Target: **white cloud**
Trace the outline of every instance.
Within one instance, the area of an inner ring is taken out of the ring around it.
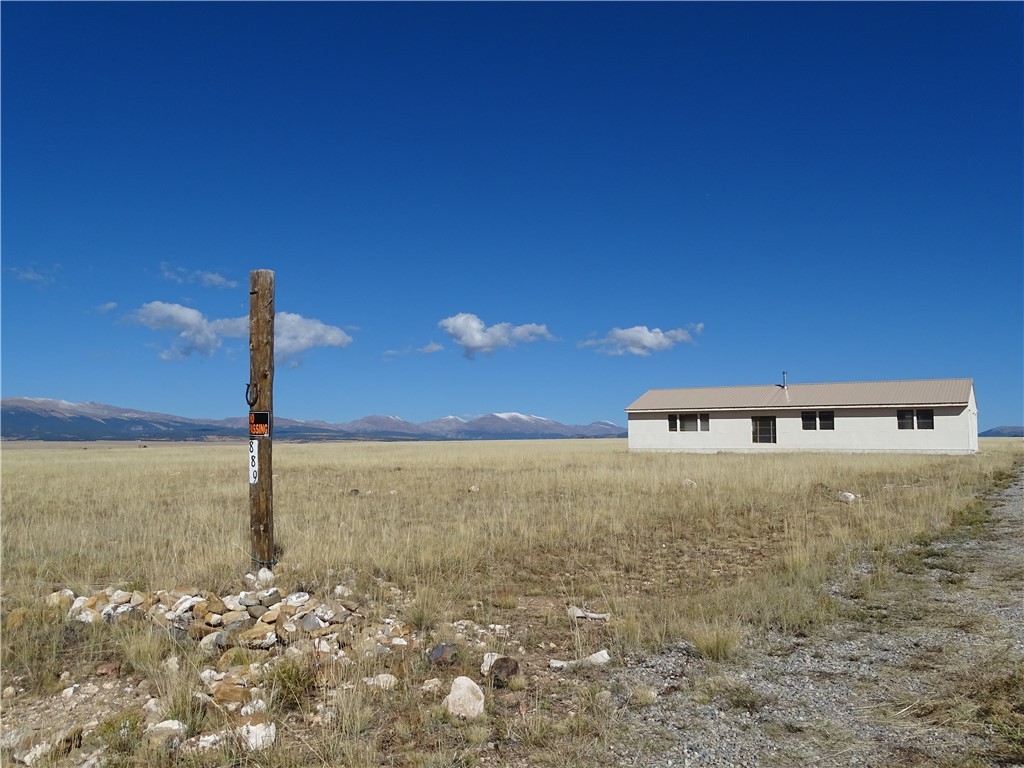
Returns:
[[[34,283],[40,286],[47,285],[54,282],[56,274],[59,270],[59,265],[54,265],[48,269],[41,271],[37,270],[34,266],[22,267],[11,267],[9,271],[13,274],[14,278],[20,281]]]
[[[426,345],[418,349],[417,351],[423,354],[433,354],[441,351],[445,348],[440,344],[435,342],[431,342]]]
[[[197,310],[177,304],[154,301],[143,305],[131,315],[135,321],[153,330],[174,330],[178,334],[169,348],[163,351],[160,356],[164,360],[185,359],[195,352],[209,357],[221,344],[221,338],[247,338],[249,333],[249,320],[248,316],[209,320]],[[320,346],[343,347],[351,343],[351,337],[339,328],[294,313],[278,312],[275,317],[275,359],[281,361],[292,358],[292,368],[299,363],[293,359],[309,349]]]
[[[275,318],[275,358],[282,359],[293,357],[313,347],[324,346],[341,348],[351,344],[352,338],[340,328],[327,325],[318,320],[306,318],[298,314],[278,311]]]
[[[227,278],[217,273],[204,270],[188,270],[184,268],[174,266],[166,262],[161,262],[160,267],[161,276],[165,279],[178,284],[193,283],[198,283],[205,287],[232,288],[238,287],[238,282]]]
[[[97,312],[101,314],[105,314],[110,312],[117,308],[118,304],[112,301],[99,305],[95,308]]]
[[[596,347],[600,352],[615,356],[627,354],[646,356],[655,351],[662,351],[670,349],[679,343],[693,343],[693,335],[698,335],[703,331],[704,323],[690,324],[687,328],[681,328],[664,331],[658,328],[650,329],[646,326],[635,326],[625,329],[616,327],[609,331],[604,338],[585,341],[580,343],[579,347]]]
[[[478,352],[489,353],[500,347],[510,347],[519,342],[533,341],[539,339],[553,339],[545,324],[527,324],[514,326],[509,323],[500,323],[487,327],[479,317],[470,313],[460,313],[442,320],[437,324],[449,333],[455,342],[463,347],[465,356],[472,360]]]
[[[177,304],[156,301],[146,303],[135,312],[133,316],[136,321],[152,330],[173,330],[179,333],[170,348],[161,353],[160,357],[165,360],[183,359],[195,352],[208,356],[220,345],[220,339],[209,321],[197,310]]]

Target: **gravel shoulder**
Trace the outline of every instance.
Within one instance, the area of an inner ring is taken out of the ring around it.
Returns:
[[[744,640],[743,649],[733,658],[716,664],[696,657],[689,648],[679,647],[649,658],[628,660],[615,681],[626,689],[650,688],[659,693],[651,706],[624,714],[631,745],[616,749],[623,765],[660,767],[805,766],[1024,766],[1024,701],[1024,524],[1024,478],[1018,477],[1012,486],[992,496],[992,517],[983,525],[954,530],[939,539],[913,545],[891,556],[895,567],[870,590],[849,589],[852,582],[870,580],[872,565],[863,562],[847,584],[831,588],[841,618],[818,637],[796,637],[772,633]],[[1000,695],[1008,696],[1014,725],[1009,743],[996,722]]]

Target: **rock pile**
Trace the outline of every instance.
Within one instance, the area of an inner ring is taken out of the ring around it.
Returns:
[[[286,594],[273,584],[273,573],[263,568],[257,576],[251,578],[253,589],[234,594],[220,595],[187,586],[151,592],[129,591],[109,588],[89,596],[77,596],[67,588],[47,597],[47,603],[66,611],[68,619],[90,623],[104,622],[112,624],[130,617],[143,617],[175,633],[185,634],[197,642],[207,656],[215,656],[234,646],[257,650],[285,649],[292,654],[305,654],[317,659],[411,651],[418,647],[419,642],[412,628],[396,619],[370,620],[348,588],[338,585],[330,597],[313,596],[301,591]]]

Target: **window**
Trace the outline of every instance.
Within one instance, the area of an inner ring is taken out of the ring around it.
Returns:
[[[803,430],[834,430],[835,426],[834,411],[801,411],[802,426]]]
[[[668,430],[672,432],[680,431],[685,432],[708,432],[710,428],[710,414],[706,413],[691,413],[687,414],[667,414]]]
[[[921,429],[934,430],[934,409],[897,409],[897,416],[898,427],[900,430],[909,429],[915,429],[915,421],[917,429]]]
[[[752,417],[752,441],[755,443],[776,443],[776,417]]]

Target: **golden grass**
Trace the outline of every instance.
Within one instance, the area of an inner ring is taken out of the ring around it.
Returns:
[[[451,620],[469,618],[511,626],[514,632],[486,649],[524,656],[537,672],[550,656],[579,659],[607,646],[613,655],[688,640],[709,659],[725,659],[739,650],[745,633],[766,626],[806,632],[833,617],[827,582],[845,581],[867,593],[876,585],[850,575],[855,562],[887,563],[885,552],[909,541],[926,541],[950,525],[973,525],[986,519],[979,495],[1010,479],[1024,458],[1020,440],[984,440],[977,456],[629,454],[622,440],[508,442],[292,444],[274,445],[274,508],[281,588],[323,591],[345,582],[375,611],[399,614],[432,642],[455,640]],[[250,563],[245,443],[227,444],[3,444],[2,457],[2,554],[3,668],[39,691],[53,691],[61,669],[82,668],[111,656],[154,680],[171,713],[200,732],[209,718],[191,704],[197,669],[194,648],[172,646],[168,636],[147,626],[105,627],[66,622],[38,599],[64,586],[80,594],[105,588],[154,589],[190,585],[220,593],[239,591]],[[458,723],[418,691],[423,680],[437,672],[421,655],[402,660],[362,659],[338,673],[351,683],[384,670],[398,674],[400,686],[384,697],[359,687],[336,689],[328,700],[335,717],[310,726],[303,696],[311,687],[334,689],[300,664],[281,665],[266,683],[283,738],[260,765],[283,768],[305,765],[400,766],[469,765],[490,740],[535,765],[606,764],[615,757],[606,749],[618,722],[600,671],[582,668],[550,678],[534,674],[507,690],[492,689],[484,722]],[[753,710],[764,704],[751,689],[735,688],[714,693],[729,705]],[[108,755],[141,765],[152,756],[133,741],[108,744]],[[461,642],[455,674],[476,674],[484,650]],[[610,622],[569,619],[569,604],[612,615]],[[229,747],[199,764],[248,764]],[[645,690],[629,697],[634,707],[650,706],[657,693]],[[163,665],[171,652],[182,660],[178,674]],[[861,496],[853,505],[838,501],[841,490]]]
[[[1019,440],[985,440],[977,456],[792,454],[772,456],[730,455],[630,454],[621,440],[421,443],[275,444],[274,465],[275,527],[288,579],[307,588],[329,588],[345,578],[367,589],[384,579],[412,595],[411,621],[427,629],[477,603],[495,614],[516,612],[517,598],[533,596],[613,611],[612,638],[623,646],[653,646],[713,626],[734,628],[740,621],[800,627],[824,609],[820,589],[837,557],[852,557],[944,528],[971,506],[977,494],[1007,476],[1024,454]],[[3,598],[22,601],[67,586],[80,593],[112,585],[151,589],[190,584],[213,590],[237,589],[238,577],[251,568],[248,546],[248,486],[244,475],[245,443],[231,444],[72,444],[5,444],[2,453]],[[862,496],[854,505],[837,501],[840,490]]]

